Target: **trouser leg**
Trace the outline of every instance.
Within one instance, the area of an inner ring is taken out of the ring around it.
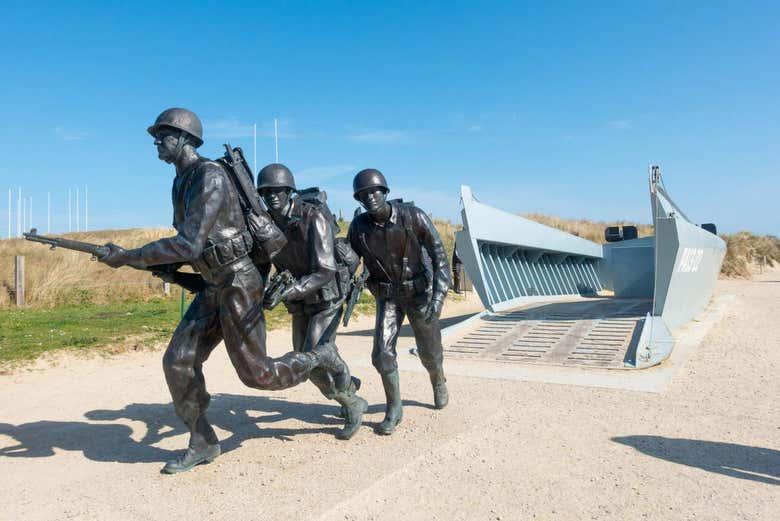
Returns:
[[[216,438],[211,430],[202,422],[198,425],[198,419],[202,417],[211,399],[206,389],[202,365],[221,338],[216,304],[207,294],[198,294],[175,331],[163,358],[163,367],[166,379],[177,414],[193,433],[198,426],[204,430],[203,436],[210,439],[206,441],[215,442]]]
[[[385,418],[376,428],[376,433],[388,435],[392,433],[402,418],[403,414],[397,360],[396,347],[399,331],[404,318],[404,312],[395,300],[377,299],[377,306],[374,343],[372,354],[372,363],[380,374],[387,402]]]
[[[380,374],[388,374],[397,370],[397,359],[396,347],[399,331],[404,318],[404,313],[395,300],[377,299],[377,303],[374,338],[372,354],[372,364]]]
[[[307,338],[307,333],[309,322],[309,316],[301,311],[292,312],[292,342],[294,351],[299,352],[303,352],[305,343]]]
[[[435,316],[430,322],[426,322],[425,315],[425,307],[419,307],[413,304],[407,304],[403,306],[407,315],[414,334],[418,350],[419,357],[423,365],[429,372],[441,369],[443,360],[443,350],[439,318]]]
[[[438,317],[434,317],[430,322],[425,321],[424,308],[412,304],[405,306],[418,348],[418,355],[423,365],[428,371],[433,390],[435,407],[439,409],[444,408],[448,402],[448,391],[446,385],[446,378],[443,371],[443,348],[441,340],[441,331]]]
[[[348,366],[343,362],[344,370],[337,373],[320,368],[315,368],[310,375],[310,379],[327,399],[335,399],[341,406],[340,414],[345,420],[345,425],[335,436],[340,439],[348,440],[357,432],[362,422],[362,417],[368,406],[367,402],[356,394],[360,383],[358,379],[351,377]],[[343,311],[342,302],[337,302],[325,308],[307,315],[305,325],[305,332],[302,350],[307,353],[316,346],[325,343],[333,344]],[[303,320],[298,322],[303,326]],[[300,326],[299,331],[304,330]]]
[[[234,274],[228,283],[218,291],[219,315],[226,348],[231,361],[240,379],[245,385],[255,388],[269,390],[278,390],[295,386],[308,378],[312,368],[321,367],[340,373],[345,370],[344,365],[332,344],[315,346],[310,352],[302,353],[290,352],[278,358],[268,357],[266,350],[266,326],[262,305],[263,289],[259,273],[252,264],[241,271]]]
[[[203,292],[198,295],[175,331],[163,358],[163,368],[177,414],[190,429],[190,438],[187,450],[178,458],[166,463],[161,472],[168,474],[183,472],[201,463],[211,461],[221,453],[216,434],[206,418],[205,411],[211,399],[205,388],[205,381],[202,371],[202,365],[221,338],[217,310],[211,294]]]
[[[279,390],[294,386],[306,380],[315,365],[312,357],[302,353],[291,352],[275,359],[268,356],[266,352],[266,327],[261,298],[254,299],[246,289],[240,286],[222,289],[220,299],[220,319],[226,348],[230,359],[242,383],[250,387],[267,390]]]
[[[305,352],[310,351],[314,346],[333,341],[337,330],[342,313],[342,305],[331,306],[307,316],[306,327],[302,349]],[[340,381],[338,386],[336,380],[341,379],[349,380],[350,376],[348,368],[345,363],[346,373],[335,375],[330,372],[320,368],[314,369],[309,378],[327,399],[332,399],[336,396],[337,388],[344,389],[347,382]]]

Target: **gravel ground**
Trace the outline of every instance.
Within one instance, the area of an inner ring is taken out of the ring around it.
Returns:
[[[377,437],[370,428],[383,418],[383,396],[379,379],[369,364],[371,317],[358,319],[339,338],[340,348],[364,383],[361,392],[371,404],[364,427],[349,443],[335,440],[336,408],[308,384],[282,392],[258,392],[241,386],[221,348],[206,363],[207,384],[215,397],[209,414],[222,440],[223,455],[213,463],[173,477],[158,474],[162,463],[185,445],[187,437],[173,413],[160,366],[161,351],[127,353],[108,358],[57,358],[0,378],[0,488],[5,498],[1,519],[275,519],[365,520],[672,519],[780,519],[780,379],[780,270],[745,281],[719,281],[715,293],[736,295],[724,318],[713,327],[663,394],[450,375],[451,404],[443,411],[433,411],[430,387],[424,372],[404,371],[400,377],[406,415],[394,436]],[[480,310],[474,298],[447,304],[445,315],[457,318]],[[273,352],[281,354],[289,344],[288,332],[276,331],[268,337]],[[407,334],[398,344],[403,357],[414,340]]]

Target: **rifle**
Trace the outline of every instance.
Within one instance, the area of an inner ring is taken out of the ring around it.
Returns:
[[[39,235],[36,228],[32,228],[29,233],[22,233],[25,239],[31,241],[49,245],[52,250],[59,248],[67,249],[91,254],[91,260],[95,260],[108,254],[110,250],[108,247],[96,244],[62,238],[58,238]],[[163,275],[168,276],[176,274],[178,269],[185,263],[174,263],[170,264],[166,264],[142,267],[131,264],[129,266],[139,270],[152,272],[156,276],[165,279]],[[183,284],[179,284],[190,291],[198,291],[198,289],[193,289]],[[177,279],[176,283],[181,283]]]
[[[369,274],[369,273],[365,266],[359,277],[353,278],[351,285],[348,302],[345,311],[342,323],[345,328],[348,324],[350,319],[356,305],[361,295]]]
[[[225,166],[231,180],[238,193],[240,202],[247,226],[252,236],[254,244],[252,258],[257,257],[268,263],[287,243],[286,237],[278,228],[262,206],[257,192],[255,188],[251,169],[246,160],[240,147],[232,148],[230,144],[225,144],[225,155],[217,160]]]
[[[295,285],[296,280],[288,270],[285,270],[274,275],[266,288],[263,303],[263,308],[270,310],[277,306],[282,300],[282,296],[286,290]]]
[[[61,238],[57,238],[38,235],[36,228],[32,228],[29,233],[23,233],[24,238],[30,241],[48,244],[52,250],[58,247],[92,254],[92,260],[96,260],[100,257],[107,255],[110,251],[108,247],[95,244],[72,240]]]

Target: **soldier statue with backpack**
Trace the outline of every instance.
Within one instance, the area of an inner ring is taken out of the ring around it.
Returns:
[[[154,241],[136,249],[126,250],[109,242],[99,260],[114,268],[126,265],[143,268],[156,267],[166,280],[180,281],[198,293],[173,334],[163,358],[163,367],[176,412],[190,430],[189,448],[178,458],[165,464],[162,473],[180,473],[220,455],[220,447],[216,434],[205,415],[210,399],[206,389],[202,366],[214,348],[223,340],[230,359],[241,381],[247,386],[267,390],[285,389],[305,381],[316,368],[325,368],[333,376],[335,392],[345,392],[352,383],[349,371],[332,344],[320,344],[305,352],[290,352],[276,359],[267,356],[265,319],[262,304],[264,288],[262,277],[249,255],[270,259],[284,246],[284,237],[261,207],[240,149],[228,149],[225,158],[215,162],[200,156],[195,150],[203,143],[201,122],[194,112],[176,107],[162,112],[147,132],[153,136],[159,159],[175,166],[176,172],[172,191],[174,236]],[[168,268],[187,264],[200,274],[181,273]]]
[[[408,317],[417,343],[420,360],[428,372],[433,389],[435,408],[440,409],[448,404],[448,393],[442,365],[443,358],[439,317],[450,283],[450,272],[446,251],[434,225],[424,212],[412,204],[397,200],[386,200],[389,189],[383,174],[376,169],[364,169],[356,175],[353,182],[354,196],[367,211],[355,217],[349,228],[348,239],[353,249],[363,260],[369,272],[366,284],[376,299],[376,321],[371,362],[380,374],[387,399],[386,416],[376,429],[379,434],[391,434],[402,418],[402,406],[396,352],[396,342],[404,318]]]
[[[279,286],[283,289],[280,296],[292,318],[292,331],[293,345],[296,352],[307,352],[324,343],[333,343],[343,311],[343,305],[349,291],[352,277],[360,261],[345,240],[336,238],[339,228],[334,216],[327,206],[326,194],[317,188],[297,191],[293,175],[287,167],[274,162],[264,167],[258,174],[258,192],[264,201],[271,217],[286,239],[286,244],[271,261],[279,276],[291,277],[295,282]],[[346,426],[336,435],[341,439],[350,439],[358,429],[367,406],[366,401],[355,394],[359,386],[359,380],[354,377],[346,390],[340,391],[335,387],[333,373],[316,368],[309,377],[324,396],[341,404]],[[268,274],[271,265],[259,263],[261,273]],[[267,302],[267,307],[274,304]]]

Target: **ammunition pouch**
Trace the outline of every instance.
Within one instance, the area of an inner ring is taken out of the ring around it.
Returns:
[[[348,267],[339,265],[337,269],[336,278],[339,293],[345,299],[349,297],[349,293],[351,285],[352,275],[351,271]]]
[[[251,261],[248,256],[253,246],[252,236],[247,229],[235,235],[216,243],[209,240],[206,245],[196,266],[206,280],[215,281],[227,273],[237,271]]]
[[[349,290],[350,278],[348,267],[337,264],[337,270],[334,279],[330,281],[316,291],[304,298],[303,302],[308,305],[313,305],[332,302],[341,299],[347,298]]]
[[[411,279],[398,283],[373,282],[370,278],[367,284],[368,288],[376,298],[380,298],[391,299],[395,298],[408,299],[418,299],[423,296],[427,296],[430,291],[430,281],[427,272],[420,272]]]

